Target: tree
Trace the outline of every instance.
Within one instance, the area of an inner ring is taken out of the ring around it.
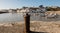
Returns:
[[[41,8],[44,6],[42,5],[38,6]]]

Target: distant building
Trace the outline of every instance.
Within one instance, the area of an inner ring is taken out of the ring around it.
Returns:
[[[22,8],[20,12],[33,12],[31,13],[40,12],[46,12],[46,10],[43,6],[42,8],[38,7],[28,7],[26,8]]]
[[[17,10],[15,9],[9,9],[9,13],[17,13]]]
[[[59,6],[46,6],[49,8],[57,8]]]
[[[15,9],[17,10],[17,14],[18,13],[23,9]]]
[[[29,8],[24,7],[22,8],[21,8],[20,12],[28,12],[29,10]]]
[[[4,9],[2,10],[0,10],[0,12],[4,12],[8,13],[9,11]]]

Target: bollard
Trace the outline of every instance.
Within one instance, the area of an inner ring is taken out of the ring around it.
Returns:
[[[27,12],[26,15],[24,17],[25,24],[24,29],[25,32],[23,33],[30,33],[30,14],[29,16]]]

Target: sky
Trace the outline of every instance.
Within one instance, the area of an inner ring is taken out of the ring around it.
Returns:
[[[24,6],[31,7],[33,6],[38,7],[39,5],[48,6],[60,6],[60,0],[0,0],[0,9],[5,9],[16,8],[20,8]]]

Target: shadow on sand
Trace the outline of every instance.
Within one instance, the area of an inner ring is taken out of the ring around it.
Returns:
[[[38,32],[30,31],[30,33],[49,33],[47,32]]]

